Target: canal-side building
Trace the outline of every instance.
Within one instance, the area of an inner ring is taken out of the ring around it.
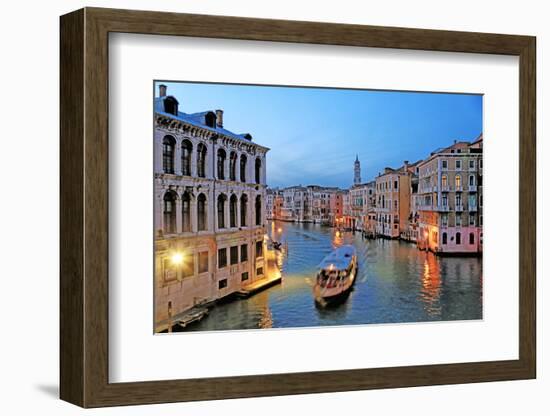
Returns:
[[[336,188],[331,188],[323,187],[315,185],[310,185],[307,187],[311,197],[312,205],[312,222],[320,224],[329,225],[331,220],[330,209],[330,195],[334,192],[336,192]]]
[[[281,211],[281,219],[286,221],[301,222],[312,222],[312,200],[311,191],[305,186],[298,185],[284,188],[282,190],[283,201]]]
[[[342,196],[342,227],[345,229],[352,229],[353,223],[352,225],[351,204],[351,199],[349,189],[343,191]]]
[[[354,184],[349,190],[351,218],[352,228],[361,231],[367,231],[368,213],[373,210],[375,201],[375,181],[371,181],[367,183]]]
[[[407,232],[409,223],[410,206],[411,178],[412,174],[406,161],[403,166],[397,169],[386,167],[383,172],[378,175],[375,180],[376,200],[376,235],[389,238],[399,238],[402,234]]]
[[[481,254],[482,250],[482,135],[472,143],[465,141],[456,142],[447,148],[437,150],[419,164],[419,233],[417,244],[419,248],[429,250],[439,254]]]
[[[336,187],[326,187],[315,185],[309,185],[305,186],[300,185],[277,189],[268,189],[267,193],[268,203],[268,219],[298,222],[309,222],[333,226],[342,218],[343,206],[342,198],[343,194],[342,190]]]
[[[282,219],[282,215],[283,201],[284,200],[282,191],[278,188],[267,188],[266,195],[266,216],[268,220],[278,220]]]
[[[336,227],[343,226],[343,219],[344,213],[343,215],[344,205],[343,200],[345,191],[341,189],[338,189],[334,192],[330,192],[330,225]]]
[[[407,229],[405,233],[401,235],[401,238],[408,241],[416,242],[418,238],[419,228],[419,215],[420,198],[418,192],[418,186],[419,182],[418,175],[418,167],[419,161],[414,168],[414,170],[411,174],[410,202],[410,210],[408,220],[408,225]]]
[[[194,307],[222,298],[266,277],[265,259],[266,155],[269,149],[254,142],[251,134],[236,134],[224,128],[224,112],[220,110],[189,114],[181,111],[183,107],[176,97],[167,95],[167,87],[161,84],[158,97],[154,100],[154,213],[155,241],[155,325],[157,332],[165,329],[180,316]]]

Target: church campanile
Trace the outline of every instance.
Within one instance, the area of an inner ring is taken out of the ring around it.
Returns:
[[[356,155],[356,159],[354,163],[354,185],[357,185],[361,183],[361,171],[360,162],[358,158],[358,155]]]

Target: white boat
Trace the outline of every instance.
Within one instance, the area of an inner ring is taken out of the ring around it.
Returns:
[[[316,303],[322,306],[326,306],[330,304],[338,303],[346,299],[350,292],[354,284],[357,272],[357,259],[355,246],[349,245],[345,245],[336,249],[324,258],[319,265],[319,272],[317,273],[316,280],[313,291]]]

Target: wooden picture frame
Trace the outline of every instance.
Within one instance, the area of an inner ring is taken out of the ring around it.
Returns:
[[[83,407],[93,407],[327,392],[536,378],[536,173],[535,110],[536,41],[534,37],[507,35],[412,29],[183,14],[92,8],[85,8],[63,16],[60,21],[61,107],[61,128],[60,297],[60,395],[62,399]],[[518,56],[520,69],[519,92],[520,150],[519,263],[519,360],[514,360],[297,373],[122,383],[110,383],[108,377],[108,136],[108,36],[110,32],[320,44],[509,55]]]

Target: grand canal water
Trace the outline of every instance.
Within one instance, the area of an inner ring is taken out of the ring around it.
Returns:
[[[259,293],[245,300],[237,300],[216,306],[204,320],[188,327],[186,331],[303,327],[312,326],[459,320],[482,319],[482,259],[470,257],[437,257],[431,253],[420,251],[412,244],[395,240],[362,240],[360,233],[341,233],[334,229],[313,224],[303,224],[280,222],[269,222],[267,231],[275,241],[282,241],[287,247],[281,254],[283,280],[281,284]],[[343,244],[354,244],[358,254],[358,275],[354,289],[345,303],[330,309],[319,309],[314,305],[312,290],[317,265],[327,253]]]

